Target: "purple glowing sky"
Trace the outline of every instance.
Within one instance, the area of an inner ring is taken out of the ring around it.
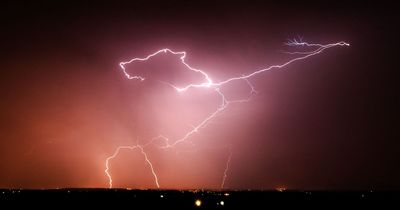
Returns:
[[[400,186],[395,122],[394,79],[389,47],[394,35],[388,32],[394,19],[384,5],[349,5],[345,3],[323,4],[253,3],[209,2],[185,3],[177,1],[173,3],[126,3],[119,5],[104,3],[93,5],[77,3],[45,3],[26,5],[9,5],[2,15],[6,16],[2,68],[0,119],[1,130],[0,151],[0,187],[48,188],[63,187],[108,187],[109,180],[105,174],[105,161],[121,145],[143,145],[160,134],[171,139],[179,139],[221,105],[221,96],[212,88],[194,88],[180,94],[170,84],[181,87],[191,83],[201,83],[205,81],[201,74],[188,71],[177,55],[169,53],[154,57],[150,62],[133,63],[126,65],[126,72],[146,76],[144,81],[128,80],[118,64],[136,57],[144,57],[163,48],[187,52],[185,61],[193,67],[205,71],[216,83],[276,64],[282,64],[298,56],[282,52],[301,51],[305,48],[284,46],[287,39],[302,37],[307,42],[325,44],[347,41],[352,47],[334,47],[310,58],[293,63],[282,69],[265,72],[249,79],[251,84],[257,91],[248,102],[232,104],[191,138],[189,143],[166,150],[158,148],[162,141],[146,148],[146,153],[159,177],[161,188],[220,188],[228,157],[232,154],[225,187],[244,189],[269,189],[283,186],[298,189],[392,189]],[[110,169],[113,179],[113,187],[156,188],[154,178],[140,150],[124,150],[112,160]],[[251,89],[247,81],[241,80],[220,87],[226,97],[232,100],[248,98]]]

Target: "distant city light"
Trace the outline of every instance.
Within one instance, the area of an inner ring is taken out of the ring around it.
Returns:
[[[279,187],[275,188],[277,191],[282,192],[286,191],[286,187]]]
[[[202,203],[201,200],[198,199],[195,201],[195,205],[198,207],[200,207]]]

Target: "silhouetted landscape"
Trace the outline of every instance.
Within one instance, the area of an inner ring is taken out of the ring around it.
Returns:
[[[342,206],[350,204],[362,206],[372,204],[399,206],[400,193],[393,191],[286,191],[282,191],[272,190],[268,191],[248,190],[229,190],[225,191],[203,190],[142,190],[120,189],[83,189],[57,189],[35,190],[9,189],[4,189],[0,191],[0,201],[6,201],[17,202],[23,204],[27,201],[34,201],[35,204],[43,204],[48,205],[49,201],[60,203],[77,204],[81,202],[88,203],[94,203],[97,205],[107,205],[111,204],[116,206],[125,205],[132,207],[155,208],[154,207],[188,209],[206,208],[217,209],[232,209],[236,208],[245,209],[266,209],[272,205],[289,206],[294,205],[303,206],[314,205],[319,203],[323,203],[327,205],[337,205]]]

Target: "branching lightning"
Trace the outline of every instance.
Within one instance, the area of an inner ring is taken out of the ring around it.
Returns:
[[[128,149],[130,150],[139,149],[141,153],[144,157],[145,158],[145,162],[148,164],[152,174],[154,178],[155,183],[158,188],[160,187],[158,180],[158,177],[154,169],[153,165],[148,157],[146,152],[144,151],[144,147],[139,145],[134,145],[136,146],[119,146],[115,151],[113,155],[108,157],[106,160],[106,167],[105,172],[108,177],[109,181],[109,187],[112,188],[112,178],[109,172],[110,160],[114,159],[119,153],[121,149]]]
[[[168,53],[179,56],[181,63],[189,70],[201,74],[203,78],[203,82],[189,84],[185,86],[179,87],[173,84],[166,83],[178,92],[187,92],[192,88],[202,88],[213,89],[220,97],[221,102],[214,112],[211,113],[179,139],[176,139],[171,143],[170,139],[164,136],[160,135],[154,138],[145,145],[125,146],[119,146],[112,155],[107,158],[105,164],[105,172],[109,181],[109,187],[113,188],[113,181],[110,172],[110,161],[116,157],[122,149],[126,149],[133,150],[138,149],[144,157],[146,162],[149,166],[154,177],[155,183],[158,188],[160,189],[159,178],[149,158],[145,151],[145,147],[151,144],[156,144],[153,142],[160,140],[165,143],[159,148],[164,149],[172,148],[181,143],[187,142],[190,137],[206,126],[215,118],[220,114],[230,105],[234,103],[241,103],[248,102],[257,92],[249,80],[250,79],[264,72],[276,69],[280,69],[297,61],[304,60],[308,58],[321,53],[327,49],[339,46],[350,46],[349,44],[343,41],[324,45],[304,42],[300,38],[299,40],[293,39],[284,44],[291,47],[302,47],[307,49],[310,51],[304,51],[284,52],[293,55],[298,56],[281,64],[273,65],[254,71],[251,73],[216,82],[212,80],[210,76],[203,70],[192,67],[186,61],[186,52],[184,51],[177,52],[167,48],[159,50],[143,58],[134,58],[128,61],[119,63],[120,66],[127,79],[143,81],[147,79],[139,75],[132,75],[127,72],[125,66],[136,62],[146,62],[151,60],[155,56]],[[249,88],[249,97],[237,100],[229,100],[225,95],[221,89],[223,86],[234,81],[245,81]],[[226,164],[221,185],[221,188],[224,188],[225,182],[229,168],[232,156],[232,152],[230,151]]]

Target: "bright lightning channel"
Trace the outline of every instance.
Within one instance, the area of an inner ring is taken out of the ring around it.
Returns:
[[[152,139],[151,141],[144,145],[122,146],[117,147],[114,153],[105,160],[105,173],[109,181],[109,188],[113,188],[113,181],[110,172],[110,161],[116,157],[121,150],[133,150],[137,149],[140,151],[149,167],[154,178],[155,185],[160,189],[159,178],[149,158],[144,149],[151,144],[154,144],[154,141],[161,139],[165,144],[159,148],[163,149],[172,148],[181,143],[185,142],[193,135],[201,129],[205,127],[231,104],[238,103],[248,102],[257,92],[249,80],[251,78],[270,70],[283,68],[292,63],[303,60],[321,53],[327,49],[339,46],[350,46],[350,44],[343,41],[329,44],[319,44],[303,42],[300,38],[299,40],[293,39],[284,44],[291,47],[303,47],[312,50],[304,51],[284,52],[293,55],[299,55],[297,57],[278,65],[272,65],[252,72],[252,73],[226,79],[215,83],[208,74],[203,70],[192,67],[186,61],[186,51],[174,51],[167,48],[161,49],[143,58],[138,57],[125,62],[120,62],[119,65],[127,79],[143,81],[147,79],[139,75],[132,75],[127,72],[125,66],[136,62],[146,62],[155,56],[168,53],[179,56],[181,62],[188,70],[193,71],[202,75],[204,81],[200,83],[195,83],[180,87],[167,83],[178,92],[186,92],[192,88],[211,88],[220,96],[221,102],[217,109],[205,118],[180,138],[170,143],[170,139],[164,136],[160,135]],[[249,88],[249,97],[237,100],[228,100],[220,88],[227,84],[239,80],[245,81]],[[221,189],[224,187],[232,156],[232,152],[230,151],[226,164],[221,185]]]

